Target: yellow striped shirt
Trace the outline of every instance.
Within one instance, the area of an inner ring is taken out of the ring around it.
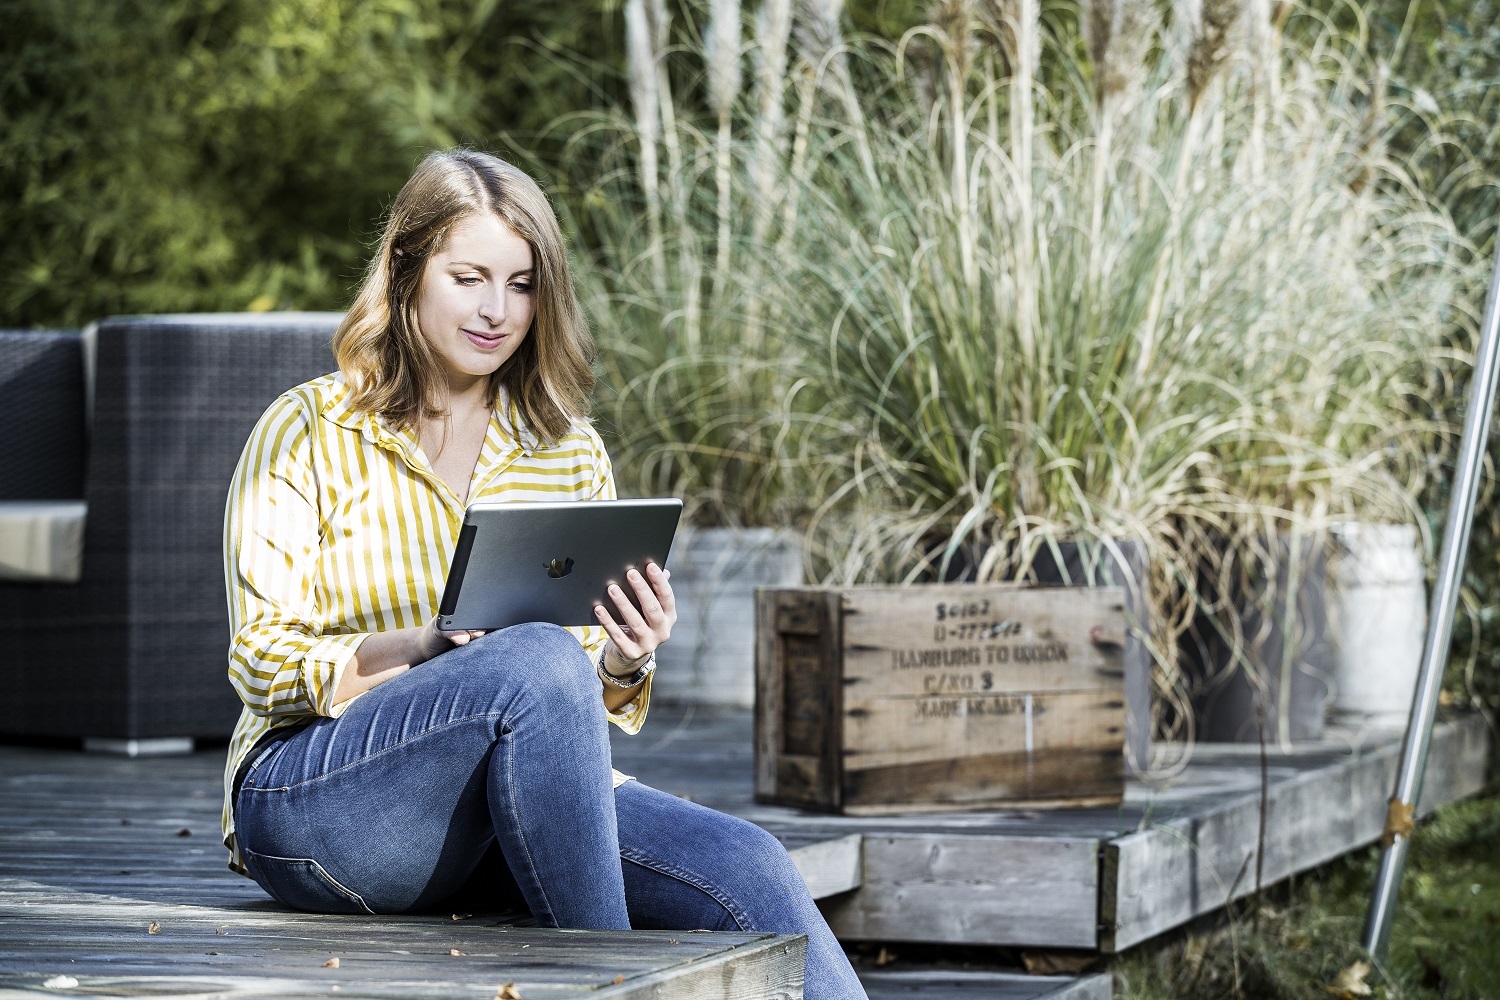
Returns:
[[[429,464],[412,429],[395,429],[377,415],[353,409],[343,377],[335,372],[288,390],[268,408],[251,434],[240,459],[227,501],[224,546],[230,624],[229,677],[245,705],[231,740],[224,776],[223,831],[232,869],[246,873],[234,837],[231,795],[235,773],[254,743],[271,729],[321,716],[338,717],[354,699],[332,705],[333,692],[359,644],[371,633],[423,625],[435,614],[462,525],[465,505]],[[600,438],[587,422],[576,421],[559,441],[549,447],[520,420],[518,409],[501,394],[470,483],[470,500],[615,499],[611,465]],[[649,679],[635,699],[609,717],[632,734],[641,727],[649,700]],[[570,628],[593,656],[606,640],[601,626]]]

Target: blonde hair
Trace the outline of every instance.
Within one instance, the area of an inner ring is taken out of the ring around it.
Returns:
[[[496,157],[469,149],[430,154],[420,163],[391,206],[377,249],[354,301],[333,337],[333,352],[353,394],[353,407],[381,415],[401,427],[413,427],[419,419],[443,417],[446,389],[440,364],[418,325],[417,310],[427,259],[443,248],[455,224],[484,212],[496,217],[530,245],[533,256],[535,310],[532,325],[515,353],[490,378],[493,395],[504,386],[528,427],[548,442],[557,442],[575,419],[585,416],[592,384],[593,341],[573,290],[562,232],[549,202],[539,186],[520,169]]]

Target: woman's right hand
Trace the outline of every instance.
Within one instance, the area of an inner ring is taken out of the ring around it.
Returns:
[[[437,628],[437,616],[424,625],[368,635],[358,647],[341,677],[334,694],[333,703],[337,705],[459,645],[465,644],[485,634],[482,630],[443,631]]]

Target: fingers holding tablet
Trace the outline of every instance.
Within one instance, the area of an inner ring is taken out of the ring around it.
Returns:
[[[653,562],[647,564],[645,574],[634,568],[627,571],[625,582],[631,593],[618,584],[611,584],[606,595],[615,606],[613,612],[602,603],[595,604],[595,614],[621,656],[629,661],[644,658],[669,638],[677,617],[675,598],[670,583],[670,573]]]

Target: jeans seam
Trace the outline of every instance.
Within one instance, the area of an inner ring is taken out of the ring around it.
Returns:
[[[514,768],[514,748],[516,733],[512,728],[508,733],[502,734],[501,741],[504,746],[508,792],[511,808],[511,825],[524,853],[530,880],[536,887],[541,896],[549,919],[555,924],[556,916],[545,886],[539,877],[524,826],[520,821],[520,809],[516,794],[517,785]]]
[[[634,849],[621,846],[622,859],[677,879],[695,887],[713,899],[728,912],[740,931],[755,931],[748,916],[730,896],[710,881],[678,867],[651,857]]]
[[[486,712],[448,721],[404,738],[397,742],[311,778],[305,779],[294,784],[272,787],[261,786],[257,787],[250,786],[247,781],[244,790],[263,791],[288,790],[305,786],[332,776],[342,771],[375,759],[417,740],[450,727],[481,719],[504,718],[504,712]]]
[[[329,873],[321,863],[313,858],[288,858],[257,853],[248,849],[243,853],[262,860],[295,864],[306,864],[311,866],[312,874],[360,906],[368,915],[377,915],[364,899],[362,895],[347,887]]]

